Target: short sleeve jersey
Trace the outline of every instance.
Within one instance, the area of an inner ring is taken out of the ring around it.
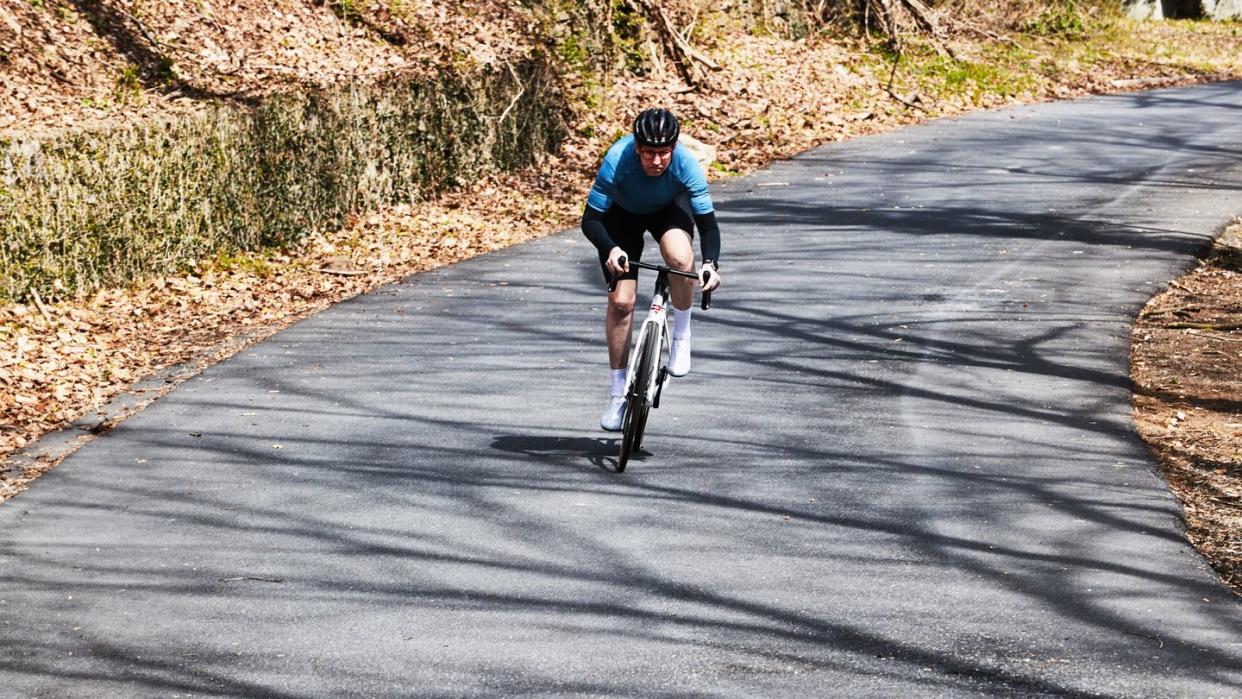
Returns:
[[[665,207],[682,193],[688,194],[692,211],[696,216],[714,211],[703,169],[695,157],[681,143],[675,146],[671,163],[660,177],[649,177],[642,169],[633,135],[627,135],[611,146],[604,159],[588,197],[587,204],[597,211],[605,212],[615,203],[623,209],[636,214],[652,213]]]

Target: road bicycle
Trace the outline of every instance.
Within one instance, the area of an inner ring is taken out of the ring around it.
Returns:
[[[628,265],[657,272],[654,292],[648,314],[640,327],[638,337],[629,358],[625,394],[626,402],[622,424],[622,435],[616,471],[623,472],[631,455],[637,452],[641,446],[650,409],[659,407],[662,391],[670,375],[667,369],[670,336],[667,324],[669,297],[668,277],[672,275],[698,280],[698,274],[676,270],[663,265],[655,265],[631,260]],[[703,292],[701,309],[706,310],[710,307],[711,292]],[[705,281],[710,279],[710,270],[704,272]],[[624,266],[627,261],[622,257],[619,262]]]

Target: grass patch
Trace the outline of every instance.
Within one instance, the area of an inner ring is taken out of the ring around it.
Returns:
[[[973,59],[957,59],[937,53],[930,44],[911,44],[901,56],[881,47],[875,50],[875,56],[890,68],[897,62],[894,87],[906,91],[914,90],[935,100],[964,99],[974,104],[984,103],[988,97],[1011,98],[1030,92],[1038,85],[1029,68],[1033,54],[1019,46],[995,46]]]
[[[216,256],[208,267],[209,271],[247,273],[263,279],[269,278],[275,271],[269,260],[270,252],[264,251],[248,252],[234,252],[230,253],[221,251]]]

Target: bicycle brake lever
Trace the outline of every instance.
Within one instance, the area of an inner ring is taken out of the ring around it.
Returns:
[[[609,275],[608,290],[610,294],[615,291],[617,283],[622,275],[618,274],[616,275]],[[626,257],[623,254],[618,261],[621,266],[625,265],[627,261]]]
[[[705,291],[702,295],[701,310],[709,310],[711,303],[711,291]],[[703,279],[705,284],[711,280],[711,270],[704,270],[703,275]]]

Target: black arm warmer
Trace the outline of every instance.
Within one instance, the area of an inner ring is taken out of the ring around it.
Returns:
[[[582,231],[586,238],[599,250],[601,255],[606,256],[616,244],[611,238],[603,222],[604,214],[587,205],[585,208],[581,224]]]
[[[697,214],[693,216],[695,224],[700,236],[700,245],[703,260],[719,261],[720,245],[720,230],[713,211],[703,214]]]

